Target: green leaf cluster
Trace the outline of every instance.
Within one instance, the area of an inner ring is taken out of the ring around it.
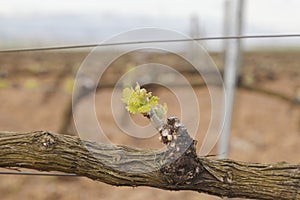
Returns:
[[[151,109],[153,107],[159,104],[158,103],[159,98],[156,96],[152,96],[152,94],[151,92],[147,92],[146,89],[142,88],[141,89],[138,83],[135,88],[125,88],[123,91],[123,96],[122,101],[127,105],[126,108],[130,113],[134,114],[138,113],[147,114]]]

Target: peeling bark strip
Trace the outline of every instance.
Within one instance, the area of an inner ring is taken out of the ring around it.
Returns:
[[[168,190],[191,190],[216,195],[222,197],[233,197],[263,199],[300,199],[300,166],[285,163],[263,164],[259,164],[240,162],[229,160],[215,160],[202,157],[197,157],[195,149],[195,141],[193,141],[186,151],[177,159],[170,163],[165,161],[173,157],[172,150],[158,151],[143,150],[124,146],[105,145],[81,140],[77,137],[64,135],[55,134],[43,131],[36,132],[21,133],[0,132],[0,167],[8,168],[13,167],[28,168],[43,171],[58,171],[68,173],[72,173],[112,185],[119,186],[148,186]],[[135,170],[129,173],[125,170],[130,168]]]

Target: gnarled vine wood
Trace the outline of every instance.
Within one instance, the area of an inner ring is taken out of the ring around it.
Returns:
[[[195,152],[195,140],[190,146],[180,157],[171,162],[168,162],[172,156],[169,150],[163,151],[145,150],[124,146],[119,146],[103,144],[98,144],[94,142],[84,141],[77,137],[51,133],[44,131],[35,131],[37,132],[23,133],[0,132],[0,167],[8,168],[12,167],[36,169],[42,171],[58,171],[68,173],[72,173],[112,185],[119,186],[148,186],[168,190],[190,190],[206,193],[223,197],[234,197],[260,199],[300,199],[300,166],[286,163],[261,164],[240,162],[226,159],[218,160],[202,157],[198,157]],[[132,170],[126,173],[126,169]]]

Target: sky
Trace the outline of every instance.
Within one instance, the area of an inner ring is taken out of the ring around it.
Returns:
[[[131,0],[127,1],[121,0],[109,0],[111,1],[103,0],[86,0],[88,1],[80,0],[71,1],[67,0],[63,1],[59,0],[47,0],[43,1],[35,0],[9,0],[1,3],[0,12],[6,15],[15,15],[49,13],[94,13],[92,12],[98,13],[105,12],[109,13],[138,14],[143,14],[151,16],[162,15],[180,16],[185,15],[190,12],[198,11],[196,12],[205,12],[205,14],[211,14],[210,10],[204,9],[207,7],[219,7],[222,0],[210,1],[202,1],[205,3],[205,7],[200,5],[202,4],[201,1],[192,0],[185,2],[176,0],[170,1],[153,0],[149,1]],[[195,10],[195,5],[198,7]]]
[[[131,0],[45,0],[1,0],[0,13],[0,20],[4,26],[0,32],[0,40],[9,46],[10,45],[58,45],[74,43],[97,42],[101,40],[106,39],[113,35],[136,28],[151,27],[166,28],[189,34],[191,15],[198,15],[202,36],[219,36],[223,35],[224,0],[153,0],[149,1]],[[300,33],[300,0],[245,0],[243,30],[243,34],[285,34]],[[278,44],[299,45],[298,39],[278,39]]]

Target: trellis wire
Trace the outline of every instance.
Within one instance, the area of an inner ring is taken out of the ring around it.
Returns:
[[[61,50],[68,49],[91,48],[99,46],[114,46],[121,45],[140,44],[153,43],[157,43],[164,42],[162,43],[174,42],[178,42],[197,41],[206,40],[239,39],[253,39],[258,38],[256,39],[263,38],[283,38],[300,37],[300,34],[272,34],[270,35],[249,35],[231,36],[227,36],[223,37],[219,36],[213,37],[203,37],[199,38],[181,39],[173,39],[159,40],[137,41],[120,42],[112,43],[93,44],[81,45],[58,46],[48,47],[31,48],[17,49],[0,50],[0,53],[10,53],[25,52],[42,51]],[[32,172],[24,172],[20,171],[16,172],[11,172],[0,171],[0,175],[16,175],[39,176],[47,176],[70,177],[76,177],[80,176],[76,174],[64,173],[54,173]]]
[[[99,46],[114,46],[136,44],[157,43],[181,42],[194,41],[208,40],[237,39],[245,39],[266,38],[283,38],[300,37],[300,34],[271,34],[269,35],[249,35],[231,36],[227,36],[205,37],[198,38],[176,39],[155,40],[141,41],[131,41],[123,42],[95,44],[78,45],[60,46],[46,47],[32,48],[14,49],[0,50],[0,53],[7,53],[22,52],[43,51],[60,50],[69,49],[90,48],[96,47]]]
[[[6,172],[2,171],[1,170],[0,175],[22,175],[39,176],[52,176],[69,177],[74,177],[78,176],[77,174],[63,173],[51,173],[35,172],[24,172],[20,171],[16,172]]]

